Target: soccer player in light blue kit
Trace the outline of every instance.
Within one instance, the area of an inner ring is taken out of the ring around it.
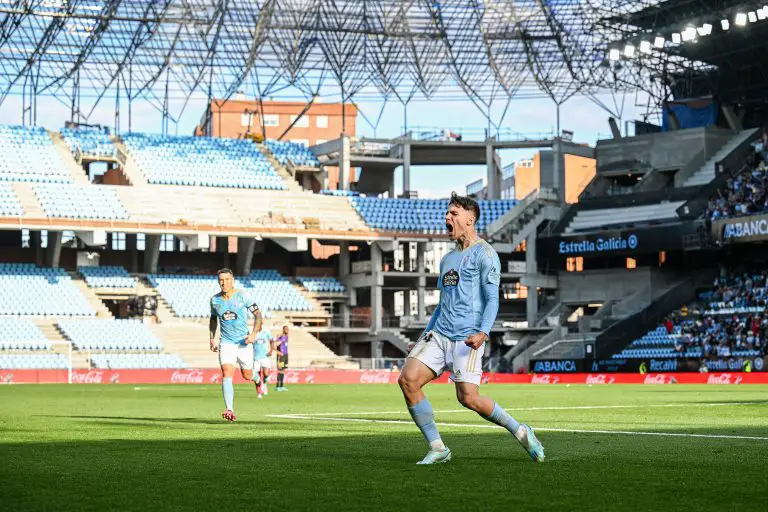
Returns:
[[[258,306],[246,297],[242,291],[234,288],[234,276],[232,270],[224,268],[218,271],[217,275],[221,292],[213,296],[210,301],[211,311],[209,326],[211,351],[218,352],[222,373],[222,390],[226,408],[221,417],[231,422],[236,420],[233,407],[234,399],[233,377],[235,370],[235,363],[239,364],[242,376],[248,381],[253,380],[253,345],[256,334],[262,327],[262,316]],[[248,331],[248,316],[254,316],[252,332]],[[218,325],[220,329],[220,342],[217,346],[215,340]]]
[[[463,406],[474,411],[487,420],[507,429],[529,454],[534,461],[542,462],[545,457],[543,447],[530,426],[520,424],[493,400],[478,393],[482,375],[482,355],[498,310],[500,275],[500,261],[494,249],[478,236],[475,225],[481,213],[477,202],[471,198],[459,196],[454,193],[451,198],[445,220],[450,239],[458,245],[441,260],[438,285],[440,301],[419,341],[409,348],[409,355],[398,380],[411,416],[429,443],[430,451],[418,464],[431,464],[451,461],[452,454],[443,442],[436,426],[432,406],[421,389],[448,368],[456,388],[457,398]]]
[[[256,386],[257,394],[259,399],[268,394],[268,389],[267,382],[271,365],[271,356],[274,350],[274,338],[271,333],[267,328],[262,328],[256,336],[253,347],[254,353],[254,373],[253,380]]]

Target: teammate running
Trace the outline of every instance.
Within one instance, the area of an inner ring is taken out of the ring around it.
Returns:
[[[257,305],[245,297],[243,292],[234,288],[234,274],[229,268],[223,268],[216,273],[221,291],[210,298],[211,314],[209,323],[210,339],[210,351],[218,352],[222,373],[222,390],[226,408],[221,417],[232,423],[236,419],[233,407],[234,397],[233,378],[235,370],[235,363],[239,364],[242,376],[248,381],[253,380],[253,342],[262,325],[262,315]],[[247,318],[249,313],[254,316],[253,329],[249,334]],[[214,342],[218,325],[220,329],[220,341],[218,345]]]
[[[288,364],[288,339],[289,329],[287,325],[283,326],[282,333],[276,340],[276,347],[277,356],[276,358],[278,374],[277,379],[277,384],[276,391],[285,391],[289,390],[284,385],[284,371]]]
[[[253,380],[256,386],[257,394],[259,399],[268,394],[268,388],[267,383],[271,366],[271,358],[274,348],[274,339],[268,328],[262,328],[256,336],[254,344],[254,373]]]
[[[480,216],[480,208],[475,200],[453,193],[444,219],[450,239],[456,242],[456,247],[442,258],[438,283],[440,301],[419,341],[409,348],[409,355],[398,380],[411,416],[429,443],[430,451],[418,464],[431,464],[451,461],[451,452],[442,441],[435,422],[432,406],[422,391],[423,387],[447,369],[451,370],[451,378],[455,383],[457,398],[463,406],[476,412],[487,420],[505,428],[511,433],[535,461],[541,462],[545,459],[543,447],[530,426],[519,423],[491,399],[478,394],[483,370],[481,364],[485,345],[498,310],[498,290],[500,282],[500,261],[494,249],[486,242],[480,239],[476,231],[476,223]]]

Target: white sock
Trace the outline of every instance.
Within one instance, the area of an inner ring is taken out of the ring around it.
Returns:
[[[443,442],[442,439],[438,439],[431,442],[430,443],[430,447],[432,451],[442,451],[446,450],[446,447]]]

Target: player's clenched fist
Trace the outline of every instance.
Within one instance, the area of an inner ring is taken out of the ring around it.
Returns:
[[[218,347],[215,341],[211,339],[210,344],[210,350],[213,352],[217,352],[218,348]]]
[[[484,332],[480,332],[469,336],[465,341],[465,344],[475,350],[479,349],[487,339],[487,335]]]

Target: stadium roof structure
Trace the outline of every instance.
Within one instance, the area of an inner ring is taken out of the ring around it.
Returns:
[[[768,38],[768,0],[669,0],[661,2],[649,0],[608,0],[605,5],[613,13],[599,22],[608,32],[618,33],[618,37],[608,45],[609,62],[612,67],[624,68],[620,76],[642,89],[648,89],[654,81],[662,82],[668,97],[687,98],[710,95],[727,102],[740,103],[755,101],[764,102],[768,88],[768,59],[765,52],[765,42]]]
[[[192,98],[227,99],[240,92],[257,97],[303,98],[334,97],[344,101],[381,98],[406,103],[423,99],[470,99],[483,108],[500,99],[547,97],[559,104],[572,96],[636,86],[620,77],[615,68],[604,65],[609,42],[623,33],[605,20],[615,4],[607,0],[87,0],[1,0],[0,5],[0,103],[10,95],[21,95],[34,124],[35,98],[47,94],[71,107],[73,118],[85,122],[102,101],[114,101],[115,108],[137,99],[147,100],[167,117],[178,118]]]

